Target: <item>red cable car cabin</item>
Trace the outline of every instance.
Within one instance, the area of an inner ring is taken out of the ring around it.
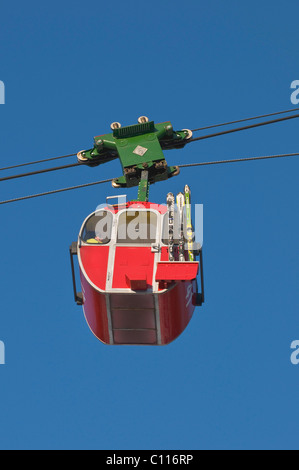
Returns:
[[[167,207],[147,202],[130,202],[122,205],[108,206],[89,215],[83,224],[79,234],[78,242],[71,245],[71,257],[76,304],[82,305],[87,322],[94,335],[105,344],[116,345],[167,345],[182,333],[190,321],[196,306],[201,305],[204,299],[203,292],[202,251],[198,250],[201,261],[168,261],[168,222]],[[74,270],[73,255],[78,255],[82,292],[77,294]],[[202,293],[198,294],[197,276],[200,270]],[[175,249],[176,259],[178,259],[177,249]],[[178,245],[175,234],[174,243]],[[186,260],[189,258],[186,250]]]

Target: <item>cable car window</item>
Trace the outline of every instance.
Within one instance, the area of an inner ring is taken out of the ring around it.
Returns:
[[[100,245],[109,243],[111,239],[112,226],[113,222],[113,213],[103,210],[101,210],[94,213],[87,221],[83,229],[82,235],[82,239],[84,243],[91,245]]]
[[[151,244],[156,242],[157,232],[157,214],[151,211],[128,210],[119,216],[117,236],[117,243],[124,244]]]

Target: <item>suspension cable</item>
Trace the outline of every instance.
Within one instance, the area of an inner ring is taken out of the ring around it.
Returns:
[[[90,183],[83,184],[75,186],[59,189],[46,192],[32,195],[26,196],[21,197],[3,201],[0,201],[0,205],[12,203],[16,202],[35,198],[59,193],[87,187],[102,184],[107,183],[112,181],[112,179],[108,179],[106,180],[98,181]]]
[[[299,108],[294,108],[292,109],[274,113],[261,115],[243,119],[227,122],[208,126],[195,129],[192,129],[192,133],[193,132],[210,129],[224,126],[229,125],[240,123],[253,120],[260,119],[273,116],[299,111]]]
[[[57,167],[49,168],[37,171],[20,174],[10,176],[2,178],[0,178],[0,182],[6,181],[19,178],[45,173],[59,170],[66,169],[79,166],[83,165],[80,163],[73,163],[75,164],[71,164]]]
[[[199,128],[193,129],[192,132],[210,129],[224,126],[258,119],[273,116],[299,111],[299,108],[294,108],[294,109],[282,111],[274,113],[261,115],[243,119]],[[230,130],[222,133],[212,134],[191,139],[190,139],[188,143],[194,141],[206,139],[231,133],[252,128],[271,124],[294,118],[299,117],[299,114],[293,116],[276,120],[269,121],[262,123],[256,124],[252,126],[248,126]],[[75,153],[61,156],[44,159],[1,168],[0,167],[0,171],[8,170],[36,164],[39,164],[51,161],[72,157],[78,155]],[[0,179],[0,183],[2,181],[43,173],[72,167],[72,166],[76,166],[79,164],[73,164],[34,172],[26,173],[5,178]]]
[[[273,159],[284,158],[296,156],[299,156],[299,153],[291,153],[287,154],[283,154],[266,156],[248,157],[236,159],[216,161],[195,163],[188,164],[178,165],[179,168],[185,168],[211,165],[232,163],[253,161]],[[37,194],[26,196],[21,197],[3,201],[0,201],[0,205],[16,202],[49,195],[64,192],[96,185],[101,184],[108,183],[113,181],[113,179],[109,179],[105,180],[69,187],[55,190]]]
[[[202,136],[189,139],[186,143],[190,143],[192,142],[206,139],[220,136],[245,130],[255,128],[272,124],[289,120],[294,119],[299,117],[299,113],[295,115],[286,117],[278,119],[255,124],[247,126],[236,128],[221,132]]]
[[[6,167],[2,168],[0,168],[0,171],[3,171],[17,168],[31,165],[38,164],[42,163],[56,160],[61,159],[72,157],[78,155],[76,154],[69,154],[67,155],[60,156],[56,157],[53,157],[41,160],[30,162],[20,164]]]
[[[222,164],[231,163],[245,162],[252,161],[264,160],[273,159],[284,158],[296,156],[299,156],[299,153],[292,153],[288,154],[284,154],[265,156],[252,157],[248,157],[236,159],[225,160],[206,162],[194,163],[188,164],[178,165],[179,168],[185,168],[203,166]]]

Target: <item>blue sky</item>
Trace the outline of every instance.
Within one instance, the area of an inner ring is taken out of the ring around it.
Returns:
[[[73,303],[68,247],[76,238],[83,219],[110,195],[116,194],[109,184],[14,204],[1,206],[1,294],[0,339],[6,347],[6,366],[0,366],[0,449],[197,449],[298,448],[298,403],[299,367],[290,363],[290,344],[299,339],[298,302],[298,181],[299,159],[292,159],[188,169],[169,182],[151,188],[151,201],[161,203],[169,191],[180,192],[186,183],[190,185],[194,202],[204,204],[204,250],[206,293],[206,306],[197,310],[186,332],[168,347],[106,347],[96,340],[88,329],[81,309]],[[129,125],[145,114],[157,122],[170,120],[176,129],[191,128],[290,108],[291,81],[298,80],[298,2],[189,1],[186,5],[174,0],[144,2],[52,1],[46,4],[32,1],[2,3],[0,23],[0,78],[6,86],[6,104],[0,106],[0,167],[71,153],[92,146],[93,136],[109,131],[112,120]],[[294,121],[196,143],[178,151],[166,152],[169,165],[259,155],[298,152],[298,121]],[[118,161],[96,168],[76,168],[1,184],[1,200],[122,175]],[[128,197],[135,197],[135,190],[128,190]]]

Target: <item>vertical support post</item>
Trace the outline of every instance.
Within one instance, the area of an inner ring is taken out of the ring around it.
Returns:
[[[199,254],[200,258],[200,263],[201,281],[201,291],[202,303],[206,302],[205,301],[205,297],[204,280],[203,263],[203,256],[202,249],[201,249]]]
[[[148,178],[148,170],[143,170],[141,174],[141,180],[139,184],[138,191],[138,201],[143,202],[148,202],[149,194],[149,190],[150,184]]]

